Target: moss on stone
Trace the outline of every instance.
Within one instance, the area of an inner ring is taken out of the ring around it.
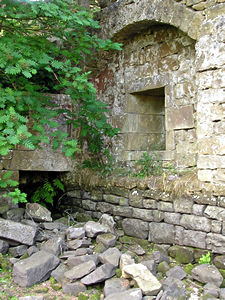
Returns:
[[[166,273],[170,268],[167,262],[166,261],[162,261],[164,262],[159,263],[158,268],[158,272],[159,272],[163,274],[167,274]]]
[[[225,277],[225,269],[219,269],[220,272],[223,277],[224,279]]]
[[[80,222],[85,222],[92,221],[93,220],[91,216],[86,214],[80,213],[78,213],[76,217],[77,221]]]
[[[116,269],[115,273],[116,271],[116,277],[119,278],[122,276],[122,272],[120,268]]]
[[[187,264],[184,268],[184,272],[185,270],[186,274],[190,275],[192,270],[195,266],[192,264],[191,263]]]

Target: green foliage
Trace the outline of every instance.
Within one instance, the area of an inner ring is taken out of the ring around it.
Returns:
[[[60,180],[56,178],[51,182],[47,180],[45,180],[44,184],[37,189],[32,196],[31,199],[32,202],[37,203],[50,204],[52,207],[54,202],[54,197],[57,195],[58,191],[64,191],[64,186]]]
[[[136,176],[142,178],[152,175],[161,175],[163,170],[162,167],[162,162],[158,156],[157,153],[154,153],[150,154],[146,152],[144,152],[140,159],[135,163],[136,171],[135,177]]]
[[[14,204],[21,203],[26,203],[27,201],[26,197],[28,196],[24,193],[20,191],[21,190],[17,188],[13,191],[8,193],[8,195],[12,200],[13,205]],[[5,193],[4,195],[2,196],[6,198],[7,196]]]
[[[107,175],[111,175],[113,171],[114,167],[113,161],[113,157],[107,152],[105,152],[105,157],[102,156],[101,159],[98,155],[98,157],[93,157],[82,162],[82,168],[87,168],[91,170],[97,171],[100,175],[104,176]],[[103,159],[104,158],[106,159]]]
[[[107,112],[106,105],[96,99],[96,91],[89,79],[90,72],[85,71],[80,67],[96,56],[97,52],[112,49],[119,50],[122,45],[102,40],[92,33],[99,28],[98,22],[93,19],[92,11],[78,7],[74,0],[31,1],[27,2],[22,1],[2,0],[0,7],[0,50],[1,54],[0,61],[0,155],[6,155],[19,144],[31,150],[51,141],[54,151],[60,147],[65,155],[74,157],[77,150],[87,144],[89,150],[94,153],[99,153],[103,147],[104,136],[112,137],[118,130],[111,127],[107,122],[105,114]],[[58,119],[59,115],[64,115],[65,124],[79,131],[79,137],[75,140],[71,139],[67,133],[60,130],[58,122],[54,121]],[[70,103],[61,107],[47,95],[51,93],[63,93],[69,95],[71,99]],[[46,125],[54,129],[49,136],[46,132]],[[6,187],[0,180],[0,187]]]
[[[199,264],[210,264],[211,260],[210,252],[208,251],[206,255],[202,255],[200,259],[199,260]]]

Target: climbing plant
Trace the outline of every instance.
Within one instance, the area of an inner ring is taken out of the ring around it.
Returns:
[[[5,156],[19,144],[32,150],[44,143],[49,143],[52,139],[52,146],[55,150],[60,147],[66,156],[74,156],[78,148],[85,143],[90,151],[97,153],[101,151],[104,136],[111,137],[117,133],[117,129],[113,129],[107,122],[105,114],[107,110],[106,105],[96,99],[96,91],[89,79],[90,72],[86,71],[83,66],[87,64],[90,59],[95,59],[97,52],[113,49],[118,51],[122,45],[98,38],[94,32],[99,29],[99,24],[93,18],[93,12],[77,6],[76,1],[70,0],[33,1],[0,0],[0,7],[0,141],[0,155]],[[79,131],[79,137],[75,140],[71,139],[67,133],[60,130],[57,120],[58,116],[63,114],[66,123]],[[63,93],[69,95],[71,100],[69,104],[63,108],[58,106],[48,94]],[[46,134],[46,124],[53,129],[50,134]],[[0,181],[0,186],[4,179],[3,177]]]

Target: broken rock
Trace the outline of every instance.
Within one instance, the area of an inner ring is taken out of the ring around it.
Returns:
[[[0,237],[8,240],[12,240],[26,245],[33,245],[35,237],[37,230],[35,227],[16,222],[10,220],[0,219]]]
[[[38,283],[49,278],[51,272],[59,265],[60,261],[56,256],[50,253],[43,251],[39,251],[30,257],[26,259],[21,260],[14,264],[13,273],[13,278],[16,283],[22,287],[29,287],[36,283]]]

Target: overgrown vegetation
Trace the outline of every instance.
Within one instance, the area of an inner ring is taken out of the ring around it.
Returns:
[[[211,256],[209,250],[206,255],[203,254],[199,260],[199,264],[210,264],[211,260]]]
[[[46,206],[46,204],[50,204],[52,207],[54,202],[54,197],[57,195],[58,191],[64,191],[64,186],[61,181],[57,178],[56,178],[51,181],[50,181],[46,179],[42,185],[34,192],[31,198],[31,202],[38,203],[42,204],[42,205]]]
[[[162,166],[162,162],[160,159],[159,155],[155,152],[154,152],[151,154],[144,152],[139,160],[138,159],[135,165],[136,167],[136,174],[134,174],[140,178],[142,178],[147,177],[151,175],[161,175],[163,171]]]
[[[31,150],[38,148],[42,145],[51,143],[54,150],[61,148],[65,155],[74,157],[77,151],[85,146],[94,154],[101,152],[105,135],[111,137],[117,133],[117,129],[113,129],[107,122],[105,114],[107,112],[106,105],[96,99],[96,90],[88,78],[90,73],[85,71],[82,67],[90,58],[94,59],[95,52],[113,49],[119,50],[121,46],[108,40],[101,40],[91,32],[99,28],[98,22],[94,20],[92,11],[78,7],[74,0],[60,0],[25,2],[6,0],[2,0],[0,7],[0,49],[1,53],[0,62],[0,155],[5,156],[19,144]],[[57,120],[59,115],[63,115],[66,125],[72,126],[79,134],[76,140],[70,138],[68,133],[60,130]],[[71,101],[62,107],[55,103],[49,95],[53,93],[63,93],[69,95]],[[0,187],[15,186],[15,182],[10,181],[6,174],[0,180]],[[45,133],[47,126],[53,130],[49,134]]]

